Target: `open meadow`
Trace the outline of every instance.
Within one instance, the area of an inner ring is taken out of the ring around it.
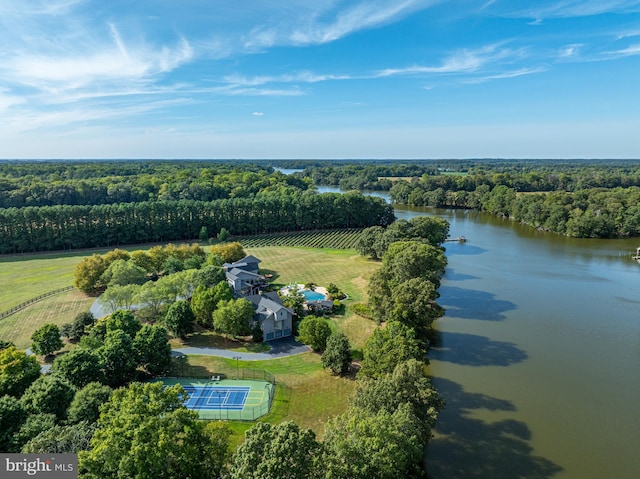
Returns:
[[[76,251],[72,253],[0,256],[0,313],[42,294],[72,285],[75,266],[80,262],[82,258],[93,253]]]

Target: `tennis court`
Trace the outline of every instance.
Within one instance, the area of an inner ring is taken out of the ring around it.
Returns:
[[[275,385],[267,381],[243,380],[211,380],[179,378],[181,379],[164,379],[160,381],[166,386],[180,384],[186,392],[184,405],[189,409],[196,411],[201,419],[254,420],[268,413],[275,390]]]
[[[246,386],[190,385],[183,386],[189,397],[185,403],[186,408],[196,410],[223,409],[240,410],[244,409],[245,403],[251,388]]]

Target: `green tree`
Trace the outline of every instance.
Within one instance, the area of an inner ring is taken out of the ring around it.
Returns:
[[[82,312],[77,315],[72,323],[65,324],[61,329],[61,335],[67,337],[72,342],[77,342],[86,333],[86,329],[94,324],[96,319],[91,312]]]
[[[113,386],[119,386],[128,382],[135,378],[137,365],[136,358],[136,354],[131,337],[122,330],[120,329],[107,332],[103,346],[98,349],[98,353],[100,357],[104,370],[106,384]]]
[[[363,349],[363,357],[358,375],[377,378],[387,373],[391,373],[399,363],[413,359],[421,361],[426,358],[425,352],[421,347],[420,342],[415,336],[415,330],[399,322],[393,321],[386,323],[386,327],[376,329],[367,340]]]
[[[226,228],[222,227],[218,233],[217,238],[219,242],[224,243],[228,241],[230,237],[230,233],[229,232]]]
[[[242,246],[239,242],[233,242],[229,243],[225,243],[211,246],[210,250],[211,254],[220,256],[222,260],[226,263],[232,263],[241,259],[245,257],[246,255]]]
[[[13,342],[0,339],[0,351],[16,345]]]
[[[127,387],[116,390],[110,400],[102,408],[97,429],[91,440],[91,450],[79,453],[79,466],[88,472],[84,477],[102,479],[127,477],[144,479],[197,478],[219,477],[228,457],[228,430],[223,427],[212,427],[199,420],[197,413],[186,409],[183,404],[184,390],[179,386],[163,388],[162,383],[133,383]]]
[[[104,375],[99,355],[94,351],[82,348],[78,348],[57,358],[52,365],[52,372],[65,379],[76,387],[81,388],[87,384],[95,381],[100,382],[104,381]]]
[[[24,445],[44,431],[49,430],[55,426],[57,418],[53,413],[40,413],[38,414],[30,414],[17,432],[13,435],[11,447],[13,451],[20,451]]]
[[[331,328],[328,322],[324,318],[312,316],[308,316],[303,319],[300,324],[298,330],[299,335],[297,339],[305,344],[309,345],[314,351],[323,351],[326,347],[328,338],[331,334]]]
[[[108,287],[115,286],[123,286],[131,284],[136,284],[140,285],[147,281],[147,270],[130,260],[119,259],[112,262],[101,277],[100,282],[107,285]]]
[[[95,254],[90,257],[83,258],[78,264],[74,271],[74,286],[86,294],[90,294],[95,292],[103,286],[100,279],[108,266],[103,257],[99,254]]]
[[[205,242],[207,241],[209,237],[207,228],[206,226],[202,226],[200,230],[199,235],[198,237],[200,242]]]
[[[418,334],[423,334],[432,327],[432,322],[444,314],[443,308],[438,305],[435,300],[438,295],[435,286],[431,281],[421,278],[413,278],[399,284],[392,289],[391,296],[393,301],[392,308],[389,314],[388,319],[392,321],[398,321],[416,330]]]
[[[78,423],[84,421],[92,424],[98,420],[100,412],[100,406],[108,401],[113,393],[113,391],[110,387],[97,382],[93,382],[88,384],[81,389],[77,391],[68,409],[68,421],[71,423]]]
[[[141,286],[136,284],[129,284],[124,286],[116,285],[110,286],[98,299],[99,303],[103,305],[113,313],[120,309],[129,310],[135,302],[137,296],[141,290]]]
[[[212,287],[220,282],[225,280],[225,274],[220,265],[205,265],[196,272],[195,279],[198,285],[201,285],[205,287]]]
[[[60,420],[66,418],[68,408],[75,394],[75,388],[65,380],[55,375],[47,375],[39,378],[30,385],[21,398],[21,401],[24,407],[30,414],[47,413],[54,414]]]
[[[165,275],[173,274],[185,270],[184,263],[180,259],[175,256],[170,256],[162,263],[162,270]]]
[[[352,406],[369,412],[373,414],[380,410],[385,410],[391,414],[399,408],[401,404],[408,403],[411,407],[411,411],[420,421],[423,431],[422,439],[427,442],[431,436],[431,430],[435,425],[439,412],[444,408],[445,403],[425,374],[425,363],[412,359],[407,361],[399,363],[391,373],[384,374],[377,379],[363,378],[357,381],[356,392],[351,402]]]
[[[341,331],[336,331],[330,335],[326,343],[326,348],[321,357],[321,361],[323,368],[329,368],[335,376],[344,374],[348,371],[351,361],[351,348],[347,337]]]
[[[14,397],[8,395],[0,396],[0,452],[15,452],[20,449],[16,449],[13,444],[13,435],[18,432],[24,422],[27,418],[28,414],[19,400]]]
[[[191,300],[191,307],[197,322],[201,325],[207,327],[212,327],[212,314],[215,309],[217,303],[213,289],[201,285],[196,288]]]
[[[409,404],[402,404],[392,414],[385,409],[372,413],[356,408],[349,408],[345,413],[329,420],[326,427],[324,441],[323,468],[326,472],[326,477],[345,479],[367,479],[371,478],[388,479],[395,479],[399,477],[412,477],[421,470],[424,445],[421,435],[422,431],[418,420],[412,413]]]
[[[286,295],[282,297],[283,304],[287,307],[293,310],[298,318],[302,318],[304,315],[304,307],[306,299],[300,290],[294,288]]]
[[[131,311],[120,310],[111,314],[107,319],[105,324],[106,328],[106,332],[120,330],[124,331],[131,339],[133,339],[142,326],[140,322]]]
[[[75,454],[89,448],[91,439],[96,429],[96,425],[84,422],[70,425],[55,425],[51,428],[42,432],[25,444],[21,451],[24,454]]]
[[[24,392],[40,375],[40,366],[34,356],[27,356],[25,352],[17,350],[14,346],[0,350],[0,396],[7,395],[15,397],[20,397]]]
[[[161,314],[162,307],[168,300],[165,288],[162,287],[161,279],[158,281],[149,281],[142,285],[136,296],[134,298],[134,302],[140,304],[145,305],[150,314],[151,319],[157,319]]]
[[[195,317],[188,302],[183,300],[179,300],[170,305],[164,319],[164,323],[168,330],[174,335],[183,339],[194,330]]]
[[[156,376],[166,373],[171,368],[171,347],[169,343],[169,337],[165,328],[158,325],[144,325],[137,333],[133,342],[133,347],[136,352],[138,358],[137,363],[150,374]]]
[[[272,424],[259,422],[247,431],[244,443],[240,445],[233,457],[230,474],[231,479],[260,479],[265,478],[314,479],[322,476],[322,468],[318,461],[321,449],[312,430],[308,429],[301,429],[295,422],[288,421],[278,424]]]
[[[146,251],[142,250],[136,250],[131,253],[130,261],[139,267],[143,269],[148,273],[156,273],[155,267],[152,259]]]
[[[34,332],[31,337],[32,342],[31,349],[35,354],[47,356],[62,348],[64,345],[60,337],[60,331],[57,325],[50,323],[45,324]]]
[[[253,305],[250,301],[244,298],[224,301],[219,302],[217,308],[213,314],[213,322],[215,329],[219,332],[233,336],[233,337],[250,334],[251,330],[250,323],[255,313]]]
[[[383,258],[383,264],[382,268],[388,276],[392,287],[407,280],[420,277],[429,280],[435,285],[436,289],[440,286],[440,277],[444,272],[447,262],[447,260],[442,249],[431,245],[413,241],[399,241],[391,244]]]

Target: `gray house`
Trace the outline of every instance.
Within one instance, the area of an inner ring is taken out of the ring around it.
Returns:
[[[264,337],[264,341],[268,341],[290,336],[292,336],[293,310],[284,306],[276,292],[271,292],[247,296],[245,298],[253,303],[256,313],[254,318],[260,324]]]
[[[240,269],[244,271],[255,273],[257,274],[259,269],[259,264],[261,260],[251,255],[249,255],[233,263],[227,263],[223,264],[223,268],[225,271],[229,271],[233,269]]]
[[[244,296],[256,294],[266,285],[266,282],[264,276],[253,272],[247,271],[237,268],[230,269],[232,270],[227,270],[225,274],[227,282],[237,296]]]
[[[263,332],[264,342],[285,337],[292,336],[293,310],[285,307],[276,292],[265,293],[261,291],[267,286],[266,278],[258,272],[259,259],[253,256],[248,256],[238,261],[224,264],[223,267],[227,281],[237,297],[242,297],[252,302],[255,310],[254,319],[259,323]]]

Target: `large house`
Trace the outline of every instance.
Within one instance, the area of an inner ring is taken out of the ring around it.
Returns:
[[[233,263],[225,263],[223,267],[227,281],[237,297],[244,297],[253,303],[255,311],[254,319],[259,323],[263,333],[264,342],[285,337],[292,336],[293,310],[284,306],[277,293],[273,292],[267,293],[262,291],[267,285],[265,277],[258,272],[260,260],[253,256],[248,256]]]
[[[253,303],[256,313],[255,318],[260,325],[263,332],[264,341],[268,341],[290,336],[292,335],[292,323],[293,311],[283,305],[276,292],[263,293],[245,297]]]

